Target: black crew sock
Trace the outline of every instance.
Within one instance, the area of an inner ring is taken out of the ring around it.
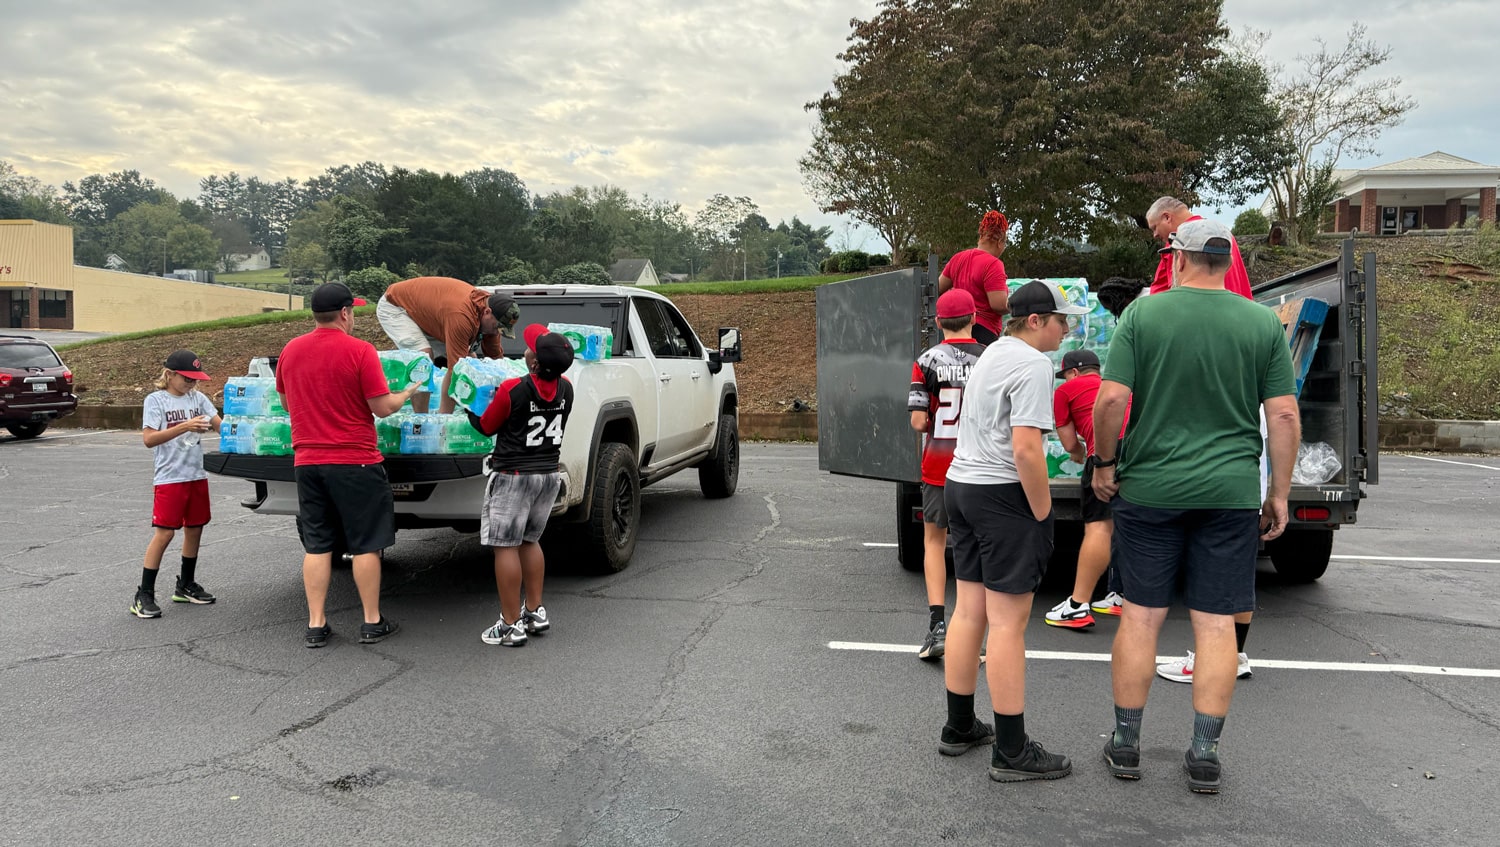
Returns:
[[[182,582],[186,584],[194,581],[197,556],[192,557],[182,556],[181,574]]]
[[[930,629],[935,627],[939,624],[944,622],[945,616],[945,607],[942,605],[929,605],[930,619]]]
[[[1025,730],[1024,713],[1013,715],[1003,715],[997,712],[994,713],[996,733],[996,744],[1002,753],[1008,758],[1013,758],[1021,753],[1024,748],[1027,736]]]
[[[1218,746],[1224,723],[1226,718],[1222,716],[1213,716],[1195,711],[1195,717],[1191,749],[1195,757],[1199,759],[1210,758],[1217,758]]]
[[[1244,647],[1250,627],[1250,622],[1242,623],[1236,622],[1234,625],[1236,638],[1237,652],[1244,653]]]
[[[155,585],[159,569],[143,568],[143,577],[140,585],[140,589],[145,591],[154,593],[155,589]]]
[[[962,695],[947,690],[948,725],[960,733],[968,732],[973,728],[974,720],[974,694]]]

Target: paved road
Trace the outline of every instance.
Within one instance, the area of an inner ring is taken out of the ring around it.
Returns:
[[[298,549],[290,519],[255,516],[236,506],[247,485],[219,479],[199,576],[223,600],[210,608],[167,604],[163,619],[142,622],[126,614],[147,533],[150,461],[134,433],[76,432],[0,443],[0,690],[5,725],[0,844],[813,844],[1494,844],[1500,717],[1500,678],[1262,666],[1238,691],[1224,742],[1226,789],[1218,798],[1189,795],[1177,764],[1191,728],[1190,688],[1158,682],[1145,721],[1146,778],[1137,784],[1111,780],[1096,757],[1111,715],[1107,663],[1036,659],[1030,664],[1028,725],[1039,739],[1075,758],[1074,776],[1054,783],[1000,786],[987,780],[985,753],[947,760],[933,749],[943,710],[941,670],[903,654],[828,649],[829,642],[915,643],[925,620],[919,579],[896,568],[893,550],[863,546],[892,539],[890,486],[818,473],[814,446],[747,445],[739,495],[725,502],[701,499],[690,474],[647,490],[643,537],[630,570],[607,578],[574,573],[554,558],[547,590],[555,631],[520,650],[481,645],[477,634],[498,615],[488,555],[473,538],[444,531],[405,532],[386,560],[384,609],[406,626],[394,640],[368,648],[349,640],[359,618],[348,574],[337,575],[331,601],[334,644],[306,651]],[[1384,482],[1354,528],[1340,533],[1330,574],[1314,586],[1286,587],[1266,568],[1249,651],[1256,660],[1500,669],[1493,598],[1500,596],[1495,460],[1386,457]],[[1040,627],[1040,614],[1063,594],[1054,587],[1038,598],[1030,649],[1106,654],[1113,623],[1083,634]],[[1161,651],[1188,647],[1186,617],[1170,617]]]
[[[82,341],[107,337],[115,333],[89,332],[70,330],[42,330],[10,329],[0,328],[0,335],[30,335],[44,340],[55,347]]]

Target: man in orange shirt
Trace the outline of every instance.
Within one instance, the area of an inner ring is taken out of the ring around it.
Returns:
[[[519,309],[509,295],[501,293],[490,294],[462,280],[445,277],[419,277],[392,284],[377,304],[377,317],[383,329],[399,349],[420,351],[433,358],[448,357],[450,375],[444,378],[439,411],[445,414],[453,411],[456,403],[448,394],[452,364],[467,356],[497,359],[504,355],[500,335],[514,338],[514,326],[519,317]],[[414,411],[427,412],[427,398],[419,394],[413,401]]]

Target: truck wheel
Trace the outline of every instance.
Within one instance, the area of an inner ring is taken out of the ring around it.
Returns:
[[[698,467],[700,489],[706,498],[714,499],[727,498],[736,492],[739,466],[739,446],[736,415],[720,415],[718,426],[718,436],[715,456],[702,462]]]
[[[619,443],[605,443],[600,445],[591,497],[591,506],[588,525],[590,553],[601,569],[610,572],[619,572],[628,566],[636,544],[640,512],[640,492],[639,471],[633,451],[627,446]]]
[[[19,439],[28,439],[37,437],[45,431],[49,425],[48,420],[11,424],[6,426],[10,433]]]
[[[1310,583],[1320,578],[1326,571],[1330,560],[1334,534],[1334,530],[1289,530],[1280,537],[1266,544],[1266,550],[1279,576],[1287,583],[1296,584]]]
[[[904,570],[912,572],[922,572],[924,568],[925,547],[924,542],[924,528],[922,522],[915,519],[915,513],[922,508],[921,488],[920,484],[898,483],[896,489],[897,513],[896,517],[898,562]]]

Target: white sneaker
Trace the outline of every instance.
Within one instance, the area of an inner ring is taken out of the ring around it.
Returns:
[[[1095,620],[1091,613],[1087,604],[1074,605],[1069,596],[1047,612],[1044,618],[1044,623],[1050,626],[1074,629],[1086,629],[1095,625]]]
[[[1162,678],[1173,682],[1192,683],[1194,663],[1194,652],[1188,650],[1185,658],[1157,666],[1156,673]],[[1251,678],[1253,674],[1247,654],[1242,652],[1237,654],[1237,679],[1243,680]]]
[[[522,646],[526,643],[528,637],[524,626],[520,620],[513,624],[507,624],[503,617],[493,625],[485,630],[481,635],[481,639],[485,644],[517,647]]]
[[[545,606],[540,605],[534,610],[526,608],[523,604],[520,620],[529,635],[544,633],[550,629],[550,620]]]
[[[1093,612],[1106,615],[1119,616],[1122,612],[1123,599],[1121,595],[1115,592],[1110,592],[1104,597],[1092,603],[1091,608]]]

